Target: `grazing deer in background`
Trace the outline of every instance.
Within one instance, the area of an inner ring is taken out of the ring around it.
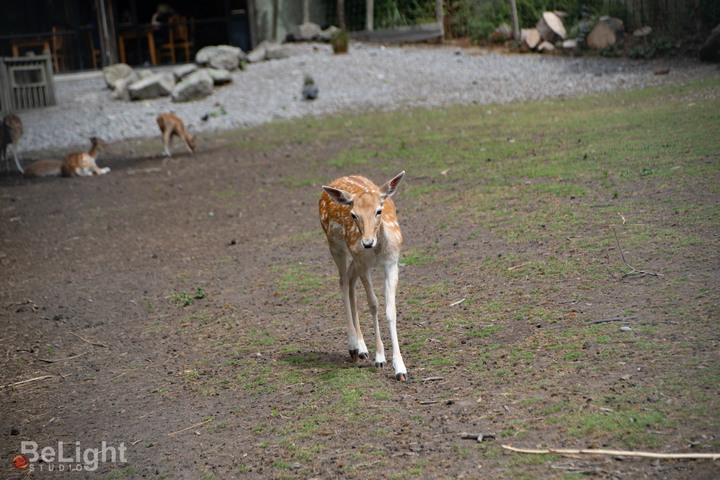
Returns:
[[[103,175],[110,171],[110,167],[99,168],[96,164],[96,159],[100,150],[107,150],[107,144],[101,139],[93,136],[90,140],[92,145],[89,152],[75,153],[69,154],[62,162],[60,166],[61,174],[66,177],[79,176]]]
[[[19,162],[18,158],[17,149],[18,143],[24,132],[22,122],[18,116],[10,114],[4,117],[0,126],[0,159],[5,165],[6,172],[9,172],[7,153],[7,149],[8,145],[12,144],[13,155],[17,167],[20,172],[25,173]]]
[[[184,124],[180,118],[170,113],[162,113],[158,115],[157,120],[158,125],[162,133],[162,138],[164,143],[166,156],[172,156],[170,149],[173,136],[178,136],[183,140],[190,153],[194,153],[196,146],[196,137],[189,134],[185,128]]]
[[[319,212],[321,224],[327,238],[330,251],[339,271],[341,292],[347,316],[347,334],[350,354],[354,361],[370,358],[360,327],[355,292],[356,283],[359,277],[365,290],[374,325],[376,345],[375,362],[376,367],[384,367],[386,362],[378,319],[378,300],[373,290],[371,271],[373,267],[382,267],[385,272],[385,291],[386,315],[390,331],[393,354],[392,362],[396,378],[400,380],[407,380],[407,371],[401,355],[396,328],[396,313],[395,298],[398,279],[398,261],[402,239],[394,204],[391,198],[404,175],[404,171],[379,187],[366,178],[359,176],[348,176],[337,179],[328,186],[323,186],[323,192],[319,201]]]

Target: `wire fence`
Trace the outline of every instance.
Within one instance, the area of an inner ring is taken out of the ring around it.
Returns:
[[[567,13],[569,23],[580,21],[589,12],[594,16],[608,15],[617,17],[624,21],[626,28],[631,29],[650,24],[654,29],[672,33],[709,31],[720,22],[720,0],[516,0],[519,19],[521,28],[533,27],[543,10],[559,10]],[[510,22],[509,0],[443,0],[444,28],[447,36],[473,36],[473,31],[493,29],[503,22]],[[436,21],[436,0],[374,0],[373,28],[378,29],[424,24]],[[344,5],[344,20],[348,31],[361,31],[366,29],[366,0],[341,0]],[[338,0],[321,0],[325,16],[325,26],[338,24]]]
[[[375,0],[373,10],[373,27],[377,29],[416,25],[435,22],[435,12],[436,0]],[[361,31],[366,29],[366,0],[344,0],[344,18],[347,31]],[[338,25],[338,0],[326,0],[326,21],[328,25]]]

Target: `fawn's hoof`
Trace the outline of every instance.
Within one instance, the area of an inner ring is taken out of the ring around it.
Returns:
[[[378,368],[384,368],[386,366],[386,362],[375,362],[375,367]]]
[[[397,373],[396,376],[396,380],[401,381],[407,381],[407,374],[405,373]]]
[[[356,362],[358,361],[359,357],[359,350],[357,349],[353,349],[355,350],[349,350],[350,355],[353,361]]]
[[[369,353],[367,352],[361,352],[363,353],[359,353],[359,358],[363,360],[368,360],[369,358]]]

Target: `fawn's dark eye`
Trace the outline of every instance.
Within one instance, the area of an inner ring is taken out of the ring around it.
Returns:
[[[376,216],[381,216],[382,212],[382,209],[378,209],[376,212]]]
[[[350,213],[351,217],[355,220],[357,220],[357,217],[355,213],[351,211]]]

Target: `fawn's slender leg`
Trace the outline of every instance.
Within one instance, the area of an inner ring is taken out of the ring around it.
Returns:
[[[354,307],[355,301],[351,299],[350,294],[351,290],[350,287],[351,273],[347,262],[346,255],[342,249],[331,249],[332,256],[338,268],[339,274],[339,284],[346,313],[346,328],[349,351],[350,355],[354,361],[358,361],[360,348],[358,341],[358,336],[355,328],[354,315]]]
[[[17,142],[13,142],[13,154],[16,165],[18,169],[21,173],[24,173],[24,169],[20,165],[17,153]]]
[[[357,337],[358,351],[358,357],[364,360],[369,358],[369,354],[368,349],[364,341],[359,319],[359,311],[357,307],[357,292],[356,288],[358,277],[358,272],[354,261],[352,261],[348,268],[350,279],[349,298],[351,306],[352,318],[353,326]]]
[[[378,316],[378,309],[379,303],[377,297],[374,292],[371,275],[369,270],[364,270],[360,275],[366,294],[367,300],[373,323],[375,338],[375,367],[383,367],[386,365],[386,361],[384,351],[384,346],[381,337]]]
[[[407,371],[403,361],[399,346],[399,342],[397,334],[396,323],[396,310],[395,299],[398,280],[398,268],[397,263],[386,266],[385,294],[386,296],[386,315],[390,331],[393,354],[393,358],[392,362],[395,372],[396,378],[405,380],[407,376]]]
[[[165,152],[166,156],[172,156],[170,149],[172,138],[172,129],[168,127],[163,132],[163,139],[165,147]]]

